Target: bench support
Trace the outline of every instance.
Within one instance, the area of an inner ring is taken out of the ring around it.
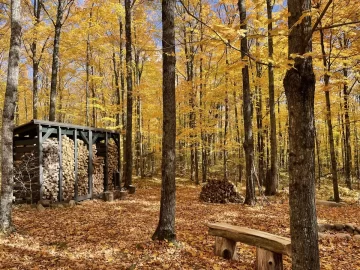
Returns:
[[[256,270],[283,270],[283,267],[282,254],[277,253],[270,251],[257,247],[256,256]]]
[[[215,252],[214,250],[215,255],[222,257],[229,260],[231,259],[235,259],[237,258],[236,251],[236,242],[225,238],[216,236],[215,239]]]

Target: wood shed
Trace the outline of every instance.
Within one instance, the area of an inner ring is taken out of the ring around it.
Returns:
[[[14,159],[15,177],[14,194],[16,202],[28,202],[35,203],[40,200],[47,199],[60,202],[73,199],[79,201],[90,199],[105,191],[120,188],[120,134],[112,130],[88,127],[62,123],[38,120],[33,120],[14,129]]]

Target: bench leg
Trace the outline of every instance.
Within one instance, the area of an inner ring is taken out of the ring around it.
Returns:
[[[283,270],[283,267],[282,254],[275,253],[258,247],[256,253],[256,270]]]
[[[216,235],[215,240],[215,252],[214,250],[215,255],[222,257],[226,259],[235,259],[237,258],[236,253],[236,242],[233,241],[222,237],[217,237]]]

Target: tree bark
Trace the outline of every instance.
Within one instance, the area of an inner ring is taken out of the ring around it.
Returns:
[[[253,110],[251,92],[249,78],[249,68],[247,64],[242,69],[243,91],[243,106],[244,128],[245,137],[244,140],[244,146],[246,166],[246,191],[245,204],[252,205],[256,204],[255,190],[254,177],[254,144],[252,122],[252,118]],[[239,0],[238,4],[240,15],[241,30],[247,30],[246,19],[246,9],[245,0]],[[248,47],[247,40],[246,36],[241,39],[241,58],[243,59],[247,57],[248,51]]]
[[[176,63],[175,50],[175,33],[174,22],[175,0],[162,0],[162,12],[163,34],[162,44],[163,50],[162,57],[163,55],[163,126],[162,149],[162,187],[161,192],[160,215],[158,226],[152,238],[154,240],[165,240],[176,241],[175,224],[175,204],[176,200],[175,195],[176,192],[175,179],[176,158],[175,160],[176,120],[175,85],[175,67]]]
[[[126,49],[126,67],[127,75],[126,73],[127,91],[127,103],[126,126],[126,141],[125,158],[126,158],[124,167],[125,171],[124,175],[125,177],[125,187],[132,185],[132,169],[133,163],[132,140],[132,123],[133,101],[133,96],[132,73],[132,48],[131,25],[131,0],[125,0],[125,27],[126,45],[125,43]]]
[[[34,35],[36,35],[35,36],[31,45],[32,58],[33,70],[33,119],[38,119],[39,115],[38,114],[38,104],[39,100],[38,98],[39,86],[38,82],[39,78],[39,66],[41,57],[41,53],[38,57],[37,52],[37,38],[38,32],[36,31]],[[35,18],[35,22],[34,27],[36,28],[37,26],[40,22],[41,11],[42,5],[42,0],[34,0],[33,4],[34,8],[33,10],[33,14]],[[46,43],[46,41],[42,50],[43,51],[45,47]]]
[[[285,93],[287,98],[289,114],[289,175],[290,181],[289,190],[290,194],[289,198],[290,202],[290,225],[292,249],[292,270],[315,270],[320,269],[319,257],[317,223],[315,199],[315,163],[314,150],[315,146],[314,113],[315,76],[313,71],[312,58],[308,56],[304,57],[303,54],[312,51],[312,42],[311,38],[306,42],[312,30],[311,21],[311,17],[307,16],[297,25],[303,13],[311,9],[311,0],[305,0],[301,1],[295,0],[288,0],[288,9],[291,14],[288,21],[290,32],[288,40],[289,50],[289,56],[296,55],[300,55],[294,57],[294,66],[287,71],[284,80]]]
[[[270,133],[271,155],[270,161],[271,163],[271,171],[270,178],[266,182],[265,195],[273,195],[276,193],[278,185],[278,162],[276,126],[275,105],[275,95],[274,72],[274,67],[272,62],[270,62],[268,68],[269,92],[269,99],[270,121]],[[269,22],[268,27],[268,56],[271,61],[273,57],[273,38],[271,33],[273,28],[272,18],[273,2],[272,0],[267,0],[267,14]]]
[[[349,98],[348,88],[347,84],[344,84],[343,90],[344,98],[344,116],[345,122],[344,120],[345,128],[345,134],[344,141],[345,145],[344,146],[346,150],[345,151],[345,162],[344,166],[345,172],[345,180],[346,184],[349,189],[352,189],[351,180],[352,159],[350,139],[350,125],[349,108],[349,104],[348,100]],[[348,74],[348,72],[347,67],[343,69],[344,78],[347,78]]]
[[[326,118],[330,148],[331,168],[332,178],[333,184],[334,200],[339,203],[340,199],[338,185],[337,168],[336,157],[334,141],[332,121],[331,110],[330,93],[330,89],[328,89],[330,77],[326,72],[330,72],[330,60],[327,60],[326,55],[324,41],[324,35],[322,30],[320,31],[321,45],[323,59],[323,63],[325,71],[324,79],[325,87],[326,110]]]
[[[20,48],[21,46],[21,31],[22,29],[20,20],[21,12],[21,7],[20,0],[11,0],[11,29],[10,46],[8,64],[8,69],[7,80],[4,104],[2,124],[2,164],[1,191],[0,226],[0,232],[6,234],[13,232],[12,215],[13,188],[14,184],[13,159],[13,140],[14,118],[16,103],[19,75]]]
[[[57,9],[56,21],[54,25],[55,27],[54,41],[53,45],[52,64],[51,82],[50,91],[50,104],[49,117],[49,121],[55,121],[56,117],[56,109],[57,87],[57,78],[59,66],[59,60],[60,40],[61,30],[63,22],[62,21],[64,13],[64,9],[65,1],[59,0],[58,0]]]

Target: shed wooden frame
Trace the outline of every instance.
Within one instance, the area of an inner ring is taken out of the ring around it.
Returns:
[[[104,157],[104,191],[108,190],[109,169],[108,166],[108,149],[109,141],[112,137],[117,146],[119,155],[118,166],[119,173],[121,169],[120,154],[121,154],[120,143],[120,133],[113,130],[89,127],[63,123],[38,120],[33,120],[25,124],[19,126],[14,129],[14,141],[13,150],[14,160],[20,160],[25,153],[33,153],[38,159],[38,169],[39,167],[38,181],[39,199],[43,199],[43,142],[50,137],[54,137],[58,139],[59,147],[59,186],[58,201],[63,201],[62,186],[62,135],[65,135],[74,140],[74,167],[75,183],[74,200],[79,201],[93,198],[93,194],[92,185],[93,187],[92,176],[93,167],[92,160],[93,156],[92,145],[96,143],[99,148],[98,155]],[[88,160],[88,195],[78,196],[78,153],[77,140],[81,139],[87,144],[89,153]],[[119,179],[119,185],[121,185],[121,179]]]

